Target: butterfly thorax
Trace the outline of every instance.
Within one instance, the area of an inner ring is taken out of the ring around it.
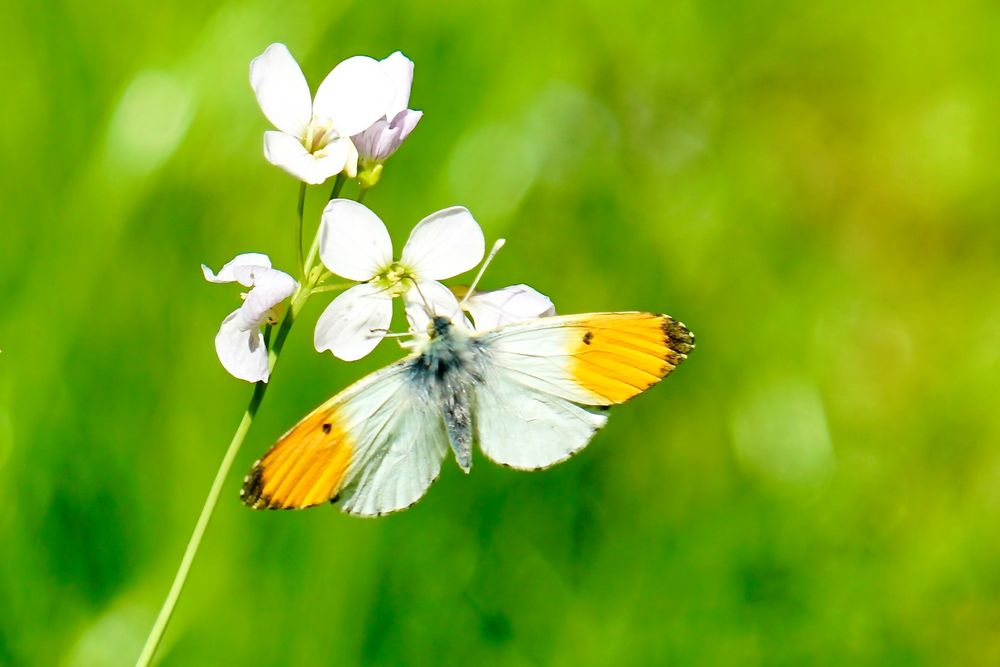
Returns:
[[[454,327],[448,319],[441,317],[434,317],[429,327],[429,339],[410,364],[410,377],[415,386],[439,409],[458,463],[467,473],[471,468],[472,424],[471,420],[473,391],[476,384],[482,381],[483,355],[480,342]]]

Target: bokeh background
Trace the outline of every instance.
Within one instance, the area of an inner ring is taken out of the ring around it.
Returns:
[[[360,363],[345,364],[311,350],[311,326],[327,299],[314,297],[291,337],[259,417],[237,462],[161,650],[162,665],[843,665],[1000,665],[1000,230],[1000,10],[991,2],[506,2],[492,3],[228,2],[4,2],[0,275],[0,483],[0,665],[131,665],[169,584],[209,484],[252,388],[224,374],[211,344],[220,320],[237,305],[237,287],[206,284],[198,263],[218,267],[240,251],[261,251],[292,271],[297,183],[261,157],[262,132],[268,127],[247,84],[247,63],[273,41],[287,42],[314,87],[345,56],[403,51],[417,63],[412,104],[426,116],[366,200],[401,244],[413,222],[445,205],[468,205],[489,236],[509,239],[486,279],[490,287],[526,281],[551,296],[562,312],[645,308],[672,313],[696,331],[699,346],[686,364],[657,389],[615,410],[608,427],[575,459],[543,473],[516,473],[478,458],[468,479],[450,462],[423,502],[382,520],[356,520],[326,507],[294,513],[250,512],[237,501],[238,482],[251,463],[296,419],[337,390],[401,354],[391,342]],[[315,225],[329,187],[309,189],[307,219]]]

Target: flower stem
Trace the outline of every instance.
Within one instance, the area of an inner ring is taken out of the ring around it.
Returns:
[[[300,272],[303,278],[306,278],[306,269],[303,257],[303,234],[304,206],[306,190],[306,182],[301,182],[300,187],[297,205],[298,223],[297,246],[297,254]]]
[[[204,533],[212,517],[227,476],[260,406],[268,386],[267,382],[257,382],[255,386],[249,403],[218,469],[171,586],[136,663],[136,667],[147,667],[152,661],[181,594]],[[302,279],[268,349],[268,369],[273,372],[284,344],[296,318],[313,292],[329,290],[316,287],[319,275],[310,276],[318,252],[319,234],[317,230],[307,257],[303,261],[302,252],[302,239],[306,183],[300,186],[297,211],[299,221],[298,230],[298,255]],[[337,198],[346,181],[346,176],[339,174],[336,179],[330,199]],[[268,326],[265,331],[265,342],[270,341],[272,327]]]
[[[337,175],[334,183],[329,199],[332,200],[339,197],[341,191],[347,179],[346,175],[342,172]]]
[[[170,589],[136,664],[142,667],[149,665],[156,651],[182,591],[205,530],[211,518],[230,468],[251,425],[266,391],[267,383],[258,381],[255,386],[249,404],[225,454],[213,482]]]
[[[312,293],[320,293],[324,292],[345,290],[355,285],[355,283],[340,283],[336,284],[329,284],[316,287],[312,290]]]
[[[225,481],[262,401],[268,386],[267,382],[257,382],[254,387],[253,394],[216,474],[170,589],[165,599],[136,664],[139,667],[147,667],[152,661],[182,591],[203,536],[215,509]],[[313,290],[313,283],[302,283],[293,297],[290,306],[278,328],[268,352],[269,369],[273,371],[281,351],[296,317],[301,311]],[[268,327],[268,336],[272,327]]]

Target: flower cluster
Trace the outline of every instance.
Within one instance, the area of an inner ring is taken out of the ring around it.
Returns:
[[[555,313],[550,299],[524,284],[480,293],[458,286],[448,288],[441,281],[469,272],[483,261],[486,246],[483,231],[467,209],[456,205],[425,216],[413,229],[397,259],[387,227],[377,215],[358,201],[333,197],[322,212],[315,247],[321,265],[312,266],[312,252],[299,281],[272,267],[268,256],[257,253],[239,254],[216,274],[203,265],[205,279],[218,283],[237,282],[251,290],[243,295],[243,304],[224,319],[216,337],[216,351],[226,371],[248,382],[267,382],[273,362],[268,353],[268,328],[276,324],[286,300],[299,303],[311,294],[342,288],[324,281],[335,276],[351,282],[324,310],[315,326],[314,343],[317,352],[327,351],[347,362],[365,357],[386,335],[392,322],[394,298],[402,298],[410,335],[425,336],[431,316],[446,316],[459,326],[480,331]],[[250,83],[263,113],[276,129],[264,133],[264,157],[305,184],[318,185],[333,177],[356,180],[360,193],[378,184],[385,163],[422,119],[422,112],[408,109],[414,64],[399,51],[380,61],[364,56],[353,56],[335,66],[312,95],[300,67],[283,44],[273,44],[250,63]]]

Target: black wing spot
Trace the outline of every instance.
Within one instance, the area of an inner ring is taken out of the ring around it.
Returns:
[[[593,337],[593,331],[587,331],[582,338],[582,342],[586,345],[590,345],[592,341]]]
[[[336,494],[332,496],[329,500],[330,505],[331,504],[336,504],[340,499],[340,495],[341,494],[337,493]]]
[[[328,434],[331,432],[332,426],[330,423],[324,423],[322,426],[322,430],[324,434]]]

